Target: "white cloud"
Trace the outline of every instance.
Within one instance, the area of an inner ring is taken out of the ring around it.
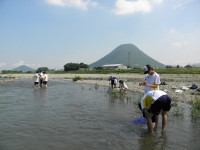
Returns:
[[[173,46],[177,48],[181,48],[189,45],[191,43],[187,41],[180,41],[182,42],[177,42],[173,43]]]
[[[0,63],[0,68],[6,66],[6,63]]]
[[[61,0],[46,0],[46,2],[53,5],[64,6],[65,6],[64,2]]]
[[[174,9],[184,9],[186,4],[193,2],[195,0],[178,0],[174,1],[174,0],[172,1],[176,3],[175,4]]]
[[[163,1],[161,0],[116,0],[115,5],[116,8],[113,10],[111,11],[113,12],[117,15],[121,15],[132,14],[139,12],[143,13],[147,13],[151,11],[152,10],[153,4],[159,4]]]
[[[163,0],[152,0],[153,3],[157,3],[158,4],[162,3]]]
[[[88,8],[88,6],[97,6],[98,4],[97,2],[90,0],[46,0],[47,3],[54,5],[65,7],[65,6],[70,7],[75,7],[79,8],[83,10],[87,10]]]

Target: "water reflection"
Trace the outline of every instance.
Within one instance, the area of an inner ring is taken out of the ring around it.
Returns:
[[[47,98],[47,90],[49,89],[45,88],[33,88],[34,92],[34,96],[35,100],[46,100]]]
[[[126,105],[124,106],[129,105],[131,105],[132,99],[131,97],[133,96],[129,94],[122,94],[115,96],[117,95],[108,94],[109,98],[109,101],[112,103],[120,103]],[[133,94],[132,92],[131,94]]]
[[[157,133],[151,134],[147,133],[139,139],[138,142],[140,146],[140,150],[162,150],[169,149],[169,147],[167,145],[168,141],[168,137],[167,137],[166,133],[161,133],[163,134],[159,135]]]

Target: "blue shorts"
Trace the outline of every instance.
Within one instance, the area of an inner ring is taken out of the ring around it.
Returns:
[[[171,101],[172,101],[170,97],[168,95],[164,95],[162,96],[155,101],[151,106],[149,110],[149,112],[154,113],[152,114],[156,114],[158,115],[160,113],[161,109],[165,111],[169,111],[171,107]]]

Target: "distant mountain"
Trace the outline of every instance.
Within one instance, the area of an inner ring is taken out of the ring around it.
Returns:
[[[200,67],[200,63],[196,63],[192,64],[192,66],[196,67]]]
[[[121,45],[116,48],[111,52],[99,60],[91,64],[90,63],[90,68],[98,67],[107,64],[123,64],[128,66],[129,64],[132,68],[135,67],[140,68],[146,65],[146,64],[150,64],[152,66],[159,68],[165,68],[165,65],[155,60],[147,55],[135,46],[136,45],[130,44],[125,44]]]
[[[35,71],[35,70],[27,66],[23,65],[20,66],[14,69],[11,70],[14,71],[19,71],[26,72],[31,71]]]

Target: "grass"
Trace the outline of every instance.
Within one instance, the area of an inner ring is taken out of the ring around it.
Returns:
[[[77,71],[47,71],[48,74],[63,74],[67,73],[80,74],[102,74],[119,73],[138,73],[143,74],[143,69],[128,69],[126,70],[93,70]],[[160,74],[200,74],[200,68],[167,68],[163,69],[155,69],[156,72]],[[18,71],[4,71],[6,70],[2,71],[2,74],[30,74],[30,72],[26,73]],[[33,73],[34,75],[34,72]]]
[[[118,97],[119,99],[120,96],[124,96],[125,95],[124,91],[120,91],[120,90],[113,89],[110,87],[107,92],[107,93],[113,97]]]
[[[200,121],[200,98],[198,97],[196,97],[194,101],[193,99],[192,106],[191,114],[192,120],[196,122],[196,121]]]
[[[75,76],[73,79],[74,82],[80,80],[81,80],[83,79],[79,76]]]
[[[185,110],[183,106],[178,105],[175,107],[174,108],[172,112],[172,115],[175,116],[180,117],[184,117],[184,110]]]
[[[99,89],[99,85],[96,83],[95,85],[95,89],[98,90]]]
[[[102,74],[119,73],[138,73],[143,74],[143,69],[132,69],[128,70],[93,70],[77,71],[66,71],[68,72],[62,71],[57,72],[59,71],[48,72],[51,73],[59,73],[57,74],[67,73],[84,74]],[[200,68],[169,68],[165,69],[155,69],[156,72],[160,74],[200,74]]]

